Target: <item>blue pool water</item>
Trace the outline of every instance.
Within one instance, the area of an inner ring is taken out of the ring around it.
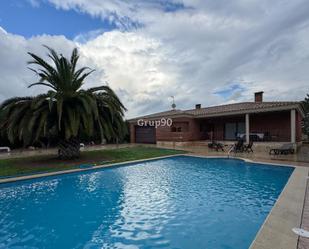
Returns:
[[[211,159],[177,156],[177,157],[134,164],[123,167],[117,167],[83,173],[65,175],[0,185],[0,248],[86,248],[135,248],[242,249],[248,248],[286,183],[293,170],[289,167],[277,167],[259,164],[253,164],[231,159]]]

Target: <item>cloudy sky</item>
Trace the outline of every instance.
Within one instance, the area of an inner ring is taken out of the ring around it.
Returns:
[[[309,90],[309,0],[303,0],[184,0],[12,0],[0,2],[0,101],[13,96],[31,95],[47,89],[26,87],[37,79],[27,68],[28,50],[45,57],[46,51],[41,44],[45,44],[54,48],[65,55],[69,55],[73,47],[78,47],[81,54],[80,65],[87,65],[96,70],[86,83],[85,87],[109,84],[117,93],[128,109],[127,117],[171,109],[171,95],[175,96],[177,108],[183,109],[192,108],[197,102],[205,106],[242,101],[252,101],[254,91],[264,91],[265,100],[301,100]]]

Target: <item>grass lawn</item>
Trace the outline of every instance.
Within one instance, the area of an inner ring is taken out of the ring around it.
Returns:
[[[0,159],[0,177],[14,176],[18,175],[52,171],[56,171],[70,169],[79,167],[81,165],[98,165],[128,161],[170,155],[185,153],[184,151],[140,146],[141,147],[124,148],[104,150],[88,151],[81,152],[81,156],[79,159],[71,160],[59,160],[56,156],[50,155],[5,159]]]

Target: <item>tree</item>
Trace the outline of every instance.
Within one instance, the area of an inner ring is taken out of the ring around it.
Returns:
[[[303,103],[303,104],[305,115],[303,122],[303,130],[304,134],[306,134],[309,138],[309,94],[307,94],[307,95],[302,103]]]
[[[6,100],[0,106],[3,117],[0,123],[0,128],[6,132],[8,137],[11,142],[18,141],[22,141],[25,147],[32,144],[43,138],[54,136],[58,138],[59,144],[58,157],[69,159],[78,157],[80,153],[80,134],[82,133],[92,137],[95,131],[100,133],[101,140],[120,137],[125,135],[126,131],[126,127],[123,119],[125,108],[117,96],[110,87],[106,86],[93,87],[86,90],[82,88],[86,77],[90,75],[93,71],[87,67],[77,68],[77,64],[79,57],[78,51],[75,47],[69,60],[51,48],[44,46],[49,50],[48,57],[52,60],[52,65],[33,53],[27,53],[33,58],[28,64],[37,66],[37,69],[29,68],[39,76],[39,81],[28,86],[31,87],[44,86],[50,89],[47,92],[33,97],[19,97]]]

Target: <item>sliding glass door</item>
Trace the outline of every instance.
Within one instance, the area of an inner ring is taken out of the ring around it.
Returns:
[[[239,133],[240,134],[244,134],[245,132],[245,123],[243,122],[228,122],[230,123],[225,123],[225,140],[236,140]]]

